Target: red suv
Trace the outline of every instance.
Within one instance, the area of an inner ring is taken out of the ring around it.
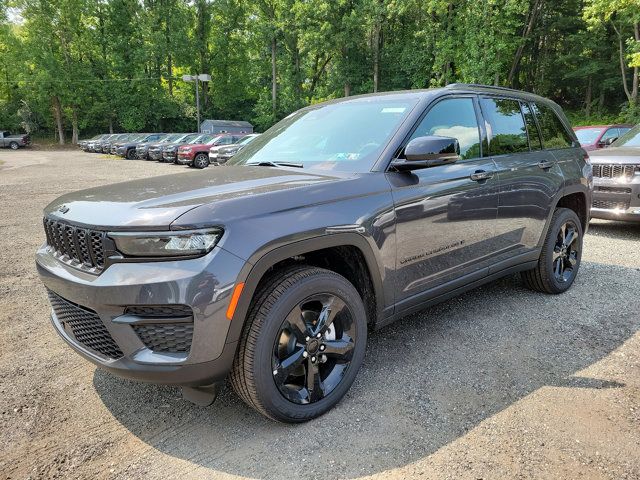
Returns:
[[[606,125],[588,126],[574,127],[575,134],[584,150],[591,151],[605,147],[609,145],[619,137],[631,129],[633,125],[619,124],[621,125]]]
[[[199,168],[206,168],[209,164],[209,149],[214,146],[228,145],[233,144],[246,135],[242,134],[212,134],[212,135],[201,138],[199,143],[180,146],[178,152],[176,163],[181,164],[187,164]]]

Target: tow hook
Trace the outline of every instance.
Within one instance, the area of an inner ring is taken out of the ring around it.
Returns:
[[[220,389],[219,384],[211,384],[213,385],[194,387],[182,387],[182,394],[183,398],[199,406],[203,406],[203,407],[211,405],[215,400]]]

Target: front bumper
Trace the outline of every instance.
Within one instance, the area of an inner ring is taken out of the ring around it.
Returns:
[[[173,162],[175,161],[177,157],[177,153],[175,152],[171,152],[163,151],[162,154],[162,159],[167,162]]]
[[[95,312],[94,318],[103,325],[120,352],[112,357],[91,348],[89,342],[76,339],[73,330],[52,311],[51,321],[59,335],[79,354],[96,365],[122,377],[147,382],[186,386],[202,386],[222,381],[230,370],[237,343],[226,343],[230,322],[225,315],[237,277],[245,261],[219,247],[203,257],[187,260],[112,264],[99,275],[91,274],[64,264],[51,254],[47,246],[43,246],[36,253],[37,270],[46,288],[58,297],[87,311]],[[193,334],[189,352],[171,353],[155,351],[145,345],[143,339],[139,337],[124,310],[132,306],[151,307],[161,305],[187,305],[193,313]]]
[[[193,160],[192,156],[185,154],[181,154],[180,152],[177,156],[176,163],[183,165],[187,165],[191,164]]]
[[[592,218],[625,221],[629,221],[640,222],[640,175],[634,175],[630,177],[604,178],[598,177],[594,177],[594,187],[591,214]]]
[[[149,150],[148,153],[148,158],[152,160],[158,161],[162,159],[162,151],[156,150]]]

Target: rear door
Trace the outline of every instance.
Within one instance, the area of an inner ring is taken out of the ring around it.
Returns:
[[[406,143],[413,138],[431,135],[453,137],[460,141],[461,159],[455,163],[407,172],[388,172],[387,177],[391,185],[395,208],[397,256],[396,263],[396,300],[407,308],[432,294],[428,290],[438,287],[449,289],[455,286],[455,280],[467,276],[480,277],[485,276],[495,250],[494,241],[498,202],[497,178],[493,160],[482,156],[482,143],[483,133],[478,121],[477,100],[474,95],[439,99],[429,108]]]
[[[545,228],[555,196],[563,185],[562,172],[554,156],[550,151],[543,148],[538,126],[530,104],[514,98],[500,97],[482,97],[480,102],[488,133],[489,154],[497,166],[500,193],[498,210],[497,233],[497,240],[500,244],[500,251],[496,258],[496,264],[492,268],[493,272],[528,259],[527,256],[534,253]]]

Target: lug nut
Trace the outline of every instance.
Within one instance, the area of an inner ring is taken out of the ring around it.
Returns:
[[[312,356],[311,359],[312,362],[315,362],[316,361],[316,357],[314,356]]]
[[[308,336],[304,339],[308,342],[310,339],[310,337]]]
[[[325,345],[321,345],[319,349],[321,350],[319,351],[324,351],[326,347]]]
[[[317,338],[321,338],[322,334],[320,333],[319,332],[316,336]]]
[[[303,355],[304,358],[307,358],[308,356],[308,352],[306,351],[304,351],[302,355]]]
[[[273,375],[277,375],[278,371],[277,369],[275,370],[273,370]]]

